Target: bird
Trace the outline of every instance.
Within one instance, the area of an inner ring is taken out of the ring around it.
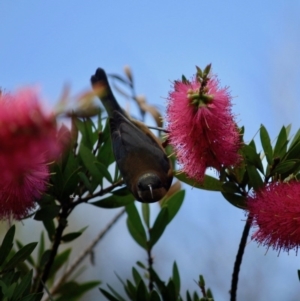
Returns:
[[[172,164],[165,151],[160,140],[153,134],[145,124],[128,116],[118,103],[111,89],[105,72],[102,68],[98,68],[93,76],[91,76],[91,84],[95,93],[100,99],[106,110],[109,118],[111,141],[112,139],[112,147],[116,163],[128,189],[138,201],[145,203],[152,203],[161,200],[167,193],[172,183],[173,175]]]

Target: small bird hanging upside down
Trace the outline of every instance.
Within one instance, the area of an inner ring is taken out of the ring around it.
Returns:
[[[128,118],[121,108],[115,98],[109,85],[105,71],[99,67],[91,78],[91,83],[96,93],[101,100],[107,112],[110,119],[110,130],[112,141],[112,146],[117,165],[127,187],[138,201],[146,203],[150,203],[158,201],[165,196],[171,185],[173,177],[173,173],[170,160],[168,158],[158,138],[141,122]]]

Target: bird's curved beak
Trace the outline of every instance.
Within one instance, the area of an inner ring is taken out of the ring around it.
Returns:
[[[152,199],[154,199],[153,194],[152,185],[150,184],[148,185],[151,195]]]

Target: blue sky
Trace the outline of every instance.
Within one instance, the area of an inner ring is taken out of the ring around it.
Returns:
[[[210,1],[190,0],[183,2],[167,1],[102,1],[98,0],[78,1],[38,1],[34,0],[20,1],[2,0],[0,4],[0,86],[8,91],[24,85],[39,85],[45,98],[54,103],[59,96],[64,83],[70,83],[74,94],[89,88],[89,79],[97,67],[103,67],[110,73],[122,73],[124,65],[130,65],[134,74],[137,93],[146,95],[148,102],[156,105],[163,110],[172,81],[184,74],[188,77],[192,76],[196,65],[203,67],[209,63],[213,64],[213,71],[218,75],[222,85],[230,86],[234,104],[233,108],[240,125],[246,125],[246,140],[252,139],[262,122],[269,130],[271,137],[275,138],[281,126],[292,123],[294,131],[299,128],[300,60],[300,2],[295,0],[265,1]],[[154,250],[156,268],[168,279],[173,261],[177,261],[181,272],[183,289],[197,289],[194,281],[200,273],[204,275],[217,300],[227,300],[233,264],[245,218],[244,213],[230,205],[216,193],[208,193],[187,187],[187,196],[182,209]],[[250,241],[246,248],[238,294],[240,300],[295,300],[300,288],[296,272],[300,264],[293,251],[288,255],[283,253],[278,257],[276,252],[257,247],[256,243]],[[107,237],[101,242],[95,252],[97,265],[84,274],[90,278],[99,278],[105,282],[115,281],[114,270],[126,278],[136,260],[145,260],[146,256],[127,234],[124,217]],[[77,229],[86,225],[88,215],[90,224],[83,244],[96,235],[115,212],[102,211],[83,205],[80,210],[75,211],[71,226]],[[92,300],[100,296],[97,290],[89,295]],[[25,233],[30,233],[23,226],[24,239],[33,240]],[[81,246],[77,246],[74,252],[79,252]],[[36,228],[36,223],[32,221],[31,226]],[[120,104],[125,104],[120,96]],[[156,205],[151,206],[157,211]]]

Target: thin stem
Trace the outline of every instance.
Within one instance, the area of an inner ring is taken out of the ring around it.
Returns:
[[[54,295],[65,282],[83,260],[91,253],[94,248],[99,242],[119,219],[125,212],[125,209],[122,209],[106,226],[95,238],[90,244],[75,260],[68,268],[60,279],[56,282],[51,290],[51,295]],[[47,301],[49,300],[49,296],[45,296],[47,297],[43,299],[43,301]]]
[[[152,274],[153,258],[151,253],[151,249],[150,247],[147,251],[148,259],[148,263],[149,279],[149,283],[148,285],[150,293],[153,290],[154,286],[154,284]]]
[[[249,215],[245,224],[240,243],[239,248],[237,253],[233,271],[232,278],[230,294],[230,301],[236,301],[236,296],[238,284],[240,267],[241,265],[244,252],[247,241],[247,239],[251,227],[252,219]]]
[[[48,279],[50,272],[52,266],[56,256],[60,244],[64,229],[66,228],[67,224],[67,218],[70,212],[69,207],[70,206],[62,206],[62,211],[59,215],[58,220],[58,227],[57,225],[55,236],[49,258],[46,264],[42,274],[40,283],[38,287],[37,292],[42,292],[44,287],[43,285]]]
[[[83,198],[80,197],[77,201],[75,201],[71,204],[72,208],[73,208],[79,204],[81,203],[85,203],[92,199],[96,197],[102,196],[110,192],[115,188],[122,185],[124,183],[123,180],[123,179],[120,180],[114,183],[110,186],[104,189],[102,189],[98,192],[94,194],[90,195],[90,194]]]

